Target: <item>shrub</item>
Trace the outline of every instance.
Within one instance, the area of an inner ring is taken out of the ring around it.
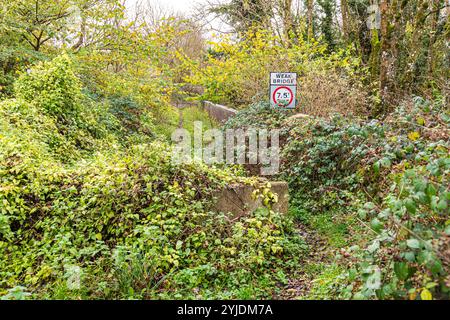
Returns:
[[[298,72],[298,92],[297,99],[299,106],[297,110],[312,115],[328,115],[335,112],[359,114],[366,113],[366,106],[368,102],[368,94],[363,85],[366,75],[365,69],[361,68],[359,60],[352,57],[350,50],[342,50],[329,54],[325,45],[318,42],[307,43],[300,39],[298,43],[292,43],[287,47],[280,46],[277,38],[264,31],[252,31],[242,37],[243,41],[235,42],[227,37],[219,42],[212,42],[204,67],[192,66],[194,73],[186,78],[186,82],[203,87],[204,91],[199,98],[241,109],[258,101],[267,101],[269,72],[282,71]]]
[[[312,119],[302,119],[286,123],[287,141],[283,151],[282,177],[288,181],[293,192],[293,203],[299,211],[306,211],[313,215],[329,210],[333,212],[342,211],[360,221],[365,240],[344,250],[340,262],[350,269],[345,273],[348,284],[341,293],[353,292],[353,298],[404,298],[415,299],[448,298],[449,292],[448,245],[449,226],[450,166],[448,135],[449,115],[440,101],[432,102],[416,98],[415,103],[402,106],[383,123],[376,121],[364,121],[334,117],[328,120]]]
[[[0,288],[5,289],[21,284],[34,294],[54,296],[53,288],[62,289],[68,266],[79,266],[84,274],[83,287],[89,297],[157,297],[159,287],[169,290],[162,294],[169,295],[173,284],[190,270],[212,269],[207,273],[202,273],[201,288],[206,289],[228,279],[230,271],[247,270],[260,275],[271,266],[280,266],[283,260],[299,256],[303,249],[301,239],[289,240],[289,223],[278,214],[264,210],[231,222],[225,214],[210,212],[212,191],[232,182],[257,183],[255,179],[241,178],[229,172],[197,164],[173,166],[170,160],[170,148],[163,144],[155,143],[147,146],[135,146],[127,152],[99,155],[90,163],[82,162],[72,169],[48,168],[11,181],[8,169],[3,172],[0,193],[1,230],[5,230],[0,237],[0,267],[1,277]],[[187,291],[184,296],[189,296],[199,283],[195,282],[183,286]],[[107,289],[100,289],[103,284]]]
[[[384,129],[378,121],[373,121],[361,124],[354,120],[336,115],[329,120],[308,118],[309,119],[297,119],[287,124],[286,135],[286,144],[282,152],[282,168],[283,176],[290,184],[291,188],[297,191],[302,200],[309,202],[310,199],[314,199],[313,203],[316,209],[326,209],[334,205],[336,200],[344,201],[348,194],[340,190],[356,191],[364,180],[361,171],[364,163],[373,161],[371,153],[381,144],[384,136]]]
[[[171,161],[171,147],[165,143],[148,141],[146,114],[132,99],[117,97],[108,103],[82,95],[66,57],[59,57],[50,62],[40,65],[19,79],[16,87],[18,98],[0,101],[0,294],[6,299],[30,297],[49,298],[130,298],[215,296],[224,290],[211,288],[229,286],[228,297],[239,296],[238,288],[243,282],[278,281],[267,270],[271,268],[281,269],[291,266],[288,260],[296,261],[305,248],[300,238],[294,237],[291,221],[268,209],[232,221],[227,214],[212,211],[213,193],[227,184],[244,183],[263,188],[266,184],[260,179],[243,178],[235,169],[219,169],[196,163],[175,166]],[[264,200],[269,204],[273,196],[269,191]],[[231,274],[241,277],[237,284],[230,278]],[[198,280],[182,281],[192,274]],[[75,100],[66,95],[65,91],[75,93]],[[259,291],[258,296],[267,296],[271,293]]]
[[[25,73],[21,75],[15,84],[15,93],[17,97],[34,104],[59,119],[63,119],[71,117],[77,114],[79,107],[81,96],[81,89],[80,82],[72,70],[70,58],[66,55],[61,55],[49,62],[42,62]]]
[[[240,128],[259,128],[264,129],[281,128],[284,120],[285,120],[289,112],[288,110],[280,110],[273,108],[266,102],[260,102],[249,105],[249,107],[238,111],[236,115],[231,118],[225,123],[224,128],[231,128],[235,129]]]
[[[325,72],[319,71],[312,71],[300,79],[299,88],[299,108],[300,112],[313,116],[330,117],[336,113],[347,116],[357,115],[361,116],[369,114],[368,106],[370,105],[368,95],[362,83],[357,81],[356,82],[344,77],[338,72],[331,70]]]

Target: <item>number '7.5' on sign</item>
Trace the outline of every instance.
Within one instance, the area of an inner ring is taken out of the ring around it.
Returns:
[[[295,108],[296,102],[296,83],[297,73],[286,73],[272,72],[270,75],[270,103],[273,107],[280,108],[291,109]]]

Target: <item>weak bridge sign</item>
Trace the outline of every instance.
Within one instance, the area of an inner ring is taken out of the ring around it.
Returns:
[[[288,109],[294,109],[296,106],[296,99],[297,77],[297,73],[291,72],[270,72],[270,104],[274,107]]]

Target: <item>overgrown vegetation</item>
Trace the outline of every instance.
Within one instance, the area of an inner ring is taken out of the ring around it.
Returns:
[[[301,239],[289,235],[293,230],[289,220],[267,209],[233,221],[226,215],[211,211],[213,192],[228,184],[237,182],[264,187],[264,181],[244,177],[232,169],[220,170],[196,163],[189,165],[175,165],[171,163],[171,147],[164,142],[150,141],[150,137],[131,145],[119,143],[122,135],[116,136],[113,132],[129,129],[129,123],[115,116],[115,110],[104,110],[102,105],[83,95],[67,56],[61,56],[22,75],[16,82],[17,97],[1,102],[0,205],[1,210],[0,221],[0,287],[3,293],[14,294],[18,289],[30,292],[34,298],[151,298],[212,297],[243,298],[253,296],[270,297],[279,276],[265,273],[266,268],[277,268],[278,272],[293,266],[305,249]],[[82,284],[74,289],[67,280],[74,277]],[[271,290],[260,289],[259,282]]]
[[[208,61],[204,68],[192,67],[193,73],[186,80],[194,84],[200,85],[205,89],[200,98],[229,105],[239,109],[259,100],[266,100],[268,82],[267,75],[273,70],[287,70],[298,73],[298,80],[301,84],[302,88],[297,98],[302,111],[316,115],[326,115],[332,112],[353,113],[367,113],[369,98],[362,88],[362,82],[365,77],[365,70],[361,66],[359,59],[351,55],[351,50],[344,49],[331,54],[327,52],[325,44],[316,41],[310,42],[303,41],[293,42],[288,48],[276,44],[277,38],[266,31],[251,31],[244,35],[244,40],[236,43],[226,38],[212,43],[207,57]]]
[[[318,282],[328,272],[336,273],[339,269],[340,287],[321,288],[328,294],[322,298],[391,298],[430,299],[434,297],[443,298],[449,296],[448,242],[450,230],[449,225],[450,160],[449,153],[449,112],[442,100],[432,102],[418,98],[401,106],[383,122],[376,120],[361,120],[337,115],[328,120],[317,118],[285,118],[281,122],[279,112],[264,105],[256,105],[238,114],[228,125],[234,127],[259,126],[252,118],[259,115],[259,124],[282,129],[282,172],[280,177],[290,183],[292,212],[303,223],[307,224],[326,238],[330,247],[341,248],[334,261],[319,277]]]
[[[151,5],[138,1],[134,9],[117,0],[91,1],[12,0],[0,3],[0,299],[129,299],[204,298],[244,299],[265,298],[336,299],[448,299],[450,283],[449,82],[449,6],[444,0],[380,1],[380,7],[370,1],[307,0],[302,6],[291,1],[234,0],[215,6],[204,6],[194,19],[157,13]],[[172,164],[171,133],[182,126],[192,134],[194,121],[202,121],[204,129],[220,127],[198,106],[185,107],[206,99],[240,109],[222,128],[245,128],[280,129],[281,172],[271,178],[289,182],[290,212],[287,216],[271,210],[276,198],[255,166],[209,165],[202,163]],[[214,198],[222,188],[238,183],[257,188],[265,206],[243,217],[217,211]],[[297,110],[289,111],[270,108],[266,95],[270,71],[298,72]],[[197,19],[205,15],[216,15],[228,23],[227,32],[212,35]]]

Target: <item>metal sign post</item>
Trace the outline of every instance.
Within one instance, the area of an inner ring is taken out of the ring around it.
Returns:
[[[296,99],[297,77],[297,73],[287,72],[270,72],[270,104],[274,107],[286,109],[294,109],[296,106]]]

